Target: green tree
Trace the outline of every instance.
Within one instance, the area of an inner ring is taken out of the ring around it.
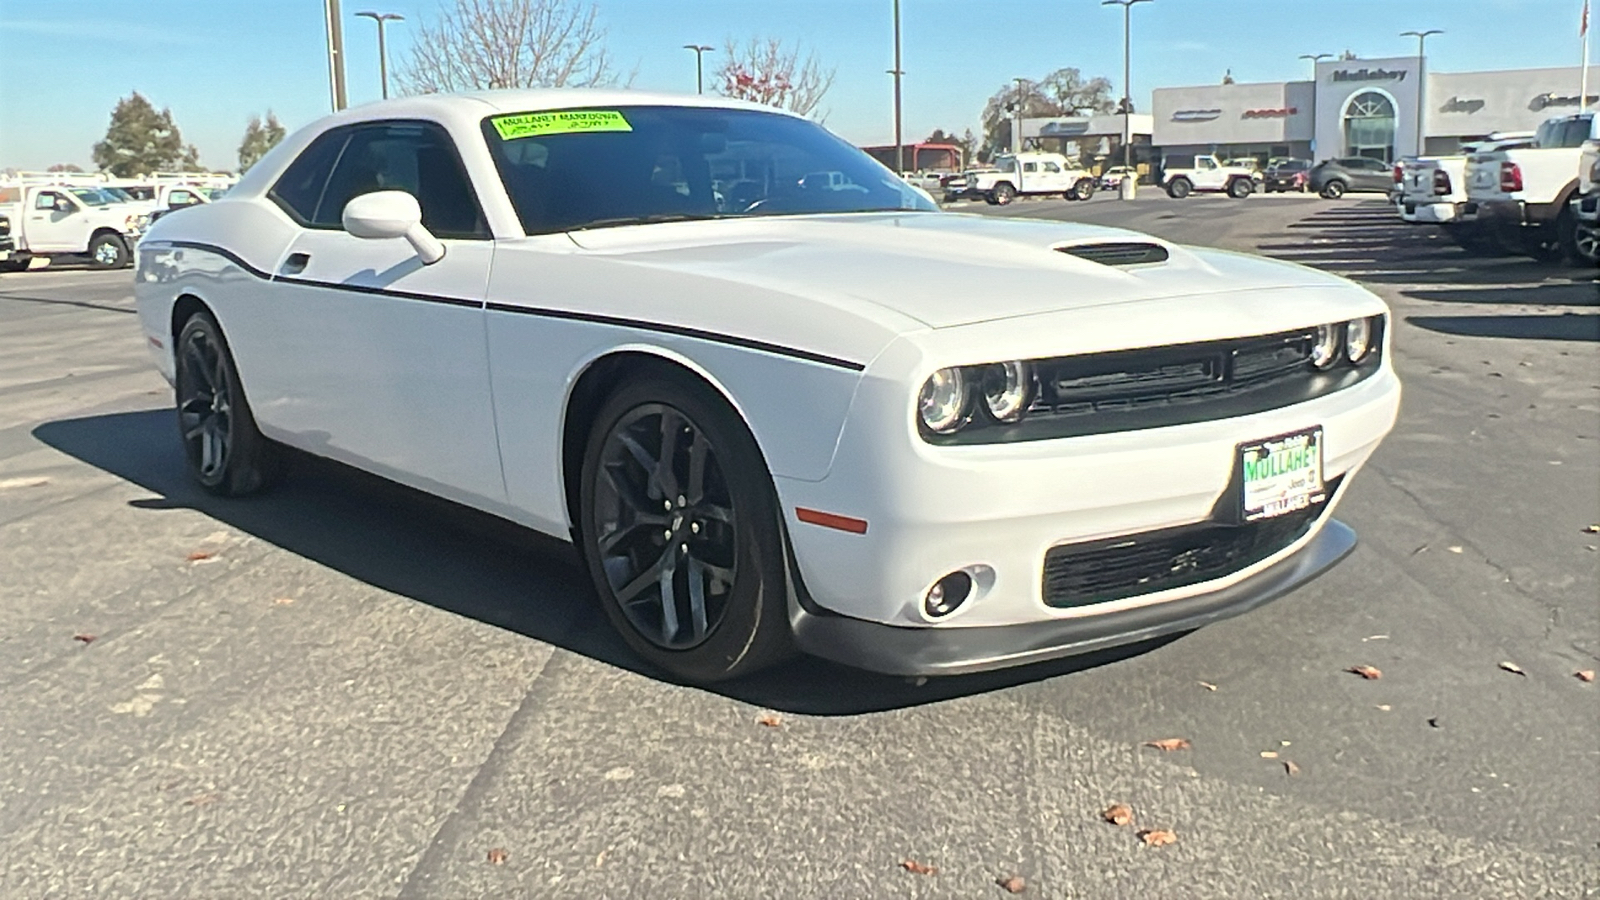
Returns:
[[[238,150],[239,166],[239,174],[243,174],[285,137],[286,131],[269,108],[264,124],[261,117],[253,115],[248,123],[244,137]]]
[[[95,144],[92,153],[95,164],[119,177],[129,177],[167,170],[191,170],[199,167],[198,154],[193,145],[185,145],[168,108],[158,112],[138,91],[119,101],[113,111],[105,139]]]

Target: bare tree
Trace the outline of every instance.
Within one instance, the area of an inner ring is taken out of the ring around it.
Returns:
[[[1078,68],[1066,67],[1051,72],[1040,81],[1024,80],[1022,84],[1004,85],[989,98],[982,115],[984,138],[981,153],[987,157],[1010,147],[1012,122],[1019,108],[1023,118],[1038,118],[1111,112],[1116,106],[1111,98],[1112,84],[1105,78],[1084,78]]]
[[[833,82],[836,70],[824,67],[813,52],[803,52],[799,46],[788,48],[777,38],[751,39],[741,46],[732,40],[725,41],[723,62],[716,74],[723,95],[789,110],[802,115],[813,115]]]
[[[633,80],[620,78],[605,47],[606,29],[601,25],[596,7],[585,0],[444,0],[435,21],[422,21],[414,33],[411,52],[396,73],[401,90],[412,94],[502,88],[610,86]]]

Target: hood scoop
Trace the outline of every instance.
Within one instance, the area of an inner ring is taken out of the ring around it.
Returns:
[[[1169,251],[1162,245],[1146,242],[1098,242],[1060,246],[1054,249],[1088,261],[1110,266],[1125,266],[1165,262],[1169,257]]]

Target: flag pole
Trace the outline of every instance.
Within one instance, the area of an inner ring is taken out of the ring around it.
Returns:
[[[1587,112],[1588,96],[1588,85],[1590,50],[1588,34],[1590,6],[1590,0],[1584,0],[1580,34],[1582,41],[1582,60],[1580,81],[1579,112]]]

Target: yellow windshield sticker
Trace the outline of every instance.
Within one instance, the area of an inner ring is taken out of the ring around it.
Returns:
[[[612,110],[570,110],[565,111],[511,115],[498,117],[491,120],[499,136],[504,140],[527,137],[579,133],[604,132],[632,132],[632,127],[620,111]]]

